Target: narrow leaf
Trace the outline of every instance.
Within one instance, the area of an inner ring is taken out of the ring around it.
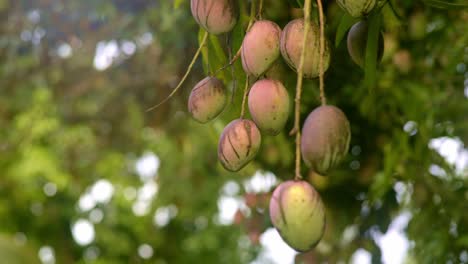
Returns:
[[[369,18],[369,25],[367,41],[366,45],[365,60],[364,65],[365,79],[365,83],[371,90],[376,84],[377,67],[378,45],[378,40],[380,32],[381,22],[381,18],[380,13],[377,12],[372,14]]]
[[[453,1],[447,0],[423,0],[424,3],[431,6],[436,8],[447,9],[453,9],[464,8],[468,7],[468,2],[465,0],[451,0]]]
[[[340,24],[338,25],[336,34],[335,39],[335,45],[337,48],[344,37],[346,33],[353,24],[357,22],[357,19],[351,16],[346,12],[344,12],[344,13],[340,20]]]
[[[201,51],[203,67],[204,73],[208,75],[209,71],[210,73],[209,60],[209,49],[208,45],[205,45],[202,49]],[[201,27],[198,34],[198,41],[200,44],[202,40],[205,32]]]
[[[211,67],[211,72],[212,74],[218,70],[219,69],[225,66],[228,62],[227,56],[224,50],[223,49],[219,39],[216,35],[210,35],[209,40],[209,64]],[[219,72],[217,77],[221,79],[225,79],[225,74],[223,71]]]

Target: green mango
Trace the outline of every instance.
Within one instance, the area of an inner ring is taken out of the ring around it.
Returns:
[[[325,217],[325,209],[319,194],[310,184],[305,181],[294,181],[290,180],[282,183],[276,187],[270,200],[269,211],[271,220],[274,226],[278,231],[280,235],[287,244],[295,250],[303,252],[308,251],[315,247],[321,239],[324,233],[326,220]]]

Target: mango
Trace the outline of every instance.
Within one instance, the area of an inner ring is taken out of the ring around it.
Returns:
[[[351,135],[349,122],[344,113],[338,108],[334,106],[327,105],[316,108],[309,114],[302,128],[301,143],[301,151],[304,162],[316,172],[321,175],[326,175],[328,171],[342,161],[347,154],[349,149]]]
[[[241,54],[243,69],[247,74],[259,77],[275,62],[280,55],[279,43],[280,39],[281,31],[280,27],[274,22],[267,20],[262,20],[255,22],[247,33],[242,43]]]
[[[300,19],[296,19],[288,23],[283,30],[280,42],[280,50],[284,59],[292,69],[297,70],[300,60],[302,49],[304,30],[304,21],[301,17]],[[318,25],[311,21],[310,29],[307,36],[306,49],[303,71],[303,76],[306,78],[314,78],[319,76],[320,48],[320,34]],[[330,50],[328,40],[325,38],[324,62],[323,73],[327,70],[330,64]]]
[[[248,96],[248,107],[253,120],[260,130],[261,131],[271,135],[277,135],[282,131],[288,119],[290,108],[290,101],[288,92],[281,82],[277,80],[267,79],[263,79],[256,82],[251,89]]]
[[[233,172],[238,171],[248,164],[257,154],[261,144],[261,135],[259,130],[253,121],[246,119],[236,119],[227,125],[224,129],[221,135],[218,146],[218,158],[225,169]]]
[[[214,34],[218,34],[225,33],[231,31],[237,22],[238,16],[238,11],[235,0],[191,0],[191,11],[194,18],[198,24],[208,32]]]
[[[214,77],[207,77],[201,81],[193,88],[189,97],[188,104],[188,109],[192,116],[195,120],[201,123],[206,123],[210,121],[219,115],[225,107],[227,102],[227,92],[225,87],[222,81]]]
[[[353,17],[361,17],[365,16],[371,12],[375,6],[377,1],[375,0],[337,0],[337,3],[347,12]]]
[[[276,187],[270,200],[269,211],[271,220],[274,226],[278,231],[280,235],[287,244],[294,249],[301,252],[309,251],[316,246],[321,239],[324,233],[326,220],[325,219],[325,209],[319,194],[310,184],[305,181],[295,181],[291,180],[282,183]]]
[[[365,58],[366,50],[368,35],[368,21],[360,21],[353,25],[348,33],[347,40],[347,46],[350,56],[354,62],[362,68],[364,67]],[[378,48],[377,61],[380,62],[382,58],[384,50],[384,41],[382,33],[380,32],[378,42]]]

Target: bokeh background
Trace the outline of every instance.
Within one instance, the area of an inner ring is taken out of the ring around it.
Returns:
[[[342,165],[325,177],[311,173],[304,167],[302,173],[320,193],[327,208],[327,226],[325,237],[315,250],[307,254],[298,254],[283,243],[269,221],[267,207],[272,189],[280,182],[293,177],[294,140],[288,135],[292,120],[278,137],[264,137],[259,155],[249,166],[237,173],[226,172],[217,161],[217,140],[224,126],[240,113],[240,92],[235,93],[234,100],[220,117],[206,125],[195,123],[187,113],[186,103],[191,87],[204,77],[204,72],[223,64],[239,43],[239,38],[224,36],[212,37],[204,53],[205,63],[197,62],[187,82],[173,99],[150,113],[145,110],[165,98],[179,81],[198,46],[198,27],[190,15],[189,1],[149,0],[0,0],[0,263],[26,263],[322,263],[468,263],[468,70],[468,13],[461,1],[392,1],[382,9],[385,53],[377,72],[377,83],[371,87],[363,83],[365,73],[348,58],[345,41],[332,47],[333,59],[325,80],[328,101],[344,110],[352,124],[351,151]],[[265,1],[265,17],[283,26],[300,12],[285,1]],[[334,1],[326,2],[327,36],[334,42],[343,12]],[[305,82],[301,112],[303,118],[319,104],[317,80]],[[229,69],[219,73],[232,92],[245,78],[237,61],[233,77]],[[294,73],[282,65],[279,72],[291,95],[295,92]],[[246,27],[249,1],[240,1],[241,17],[236,34]]]

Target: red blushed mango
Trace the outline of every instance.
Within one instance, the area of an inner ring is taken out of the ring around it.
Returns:
[[[349,122],[344,113],[338,107],[326,105],[317,108],[309,114],[302,128],[301,141],[301,150],[304,162],[316,172],[322,175],[326,175],[329,170],[337,165],[348,153],[351,135]]]
[[[284,127],[288,119],[290,108],[290,104],[289,95],[286,89],[280,81],[268,79],[263,79],[256,82],[252,87],[249,93],[248,100],[248,107],[253,120],[261,131],[271,135],[277,135]]]
[[[210,33],[214,34],[218,34],[225,33],[231,31],[237,22],[238,12],[235,0],[191,0],[191,11],[194,18],[198,24]]]
[[[295,19],[287,24],[283,30],[280,42],[280,50],[284,59],[292,69],[297,70],[300,61],[302,50],[304,31],[304,19]],[[307,36],[305,56],[303,68],[303,76],[306,78],[314,78],[319,76],[320,63],[320,35],[318,26],[315,23],[311,22],[310,29]],[[323,71],[325,72],[328,68],[330,63],[330,51],[328,42],[325,38],[324,61]]]
[[[305,181],[294,181],[290,180],[282,183],[276,187],[270,200],[269,211],[271,220],[274,226],[278,231],[283,240],[291,247],[298,251],[304,252],[310,250],[316,246],[323,236],[325,228],[325,209],[320,196],[312,186]]]
[[[242,63],[244,70],[247,74],[259,77],[276,61],[280,54],[279,44],[281,32],[280,27],[274,22],[266,20],[262,20],[255,22],[247,33],[243,41],[241,52]]]
[[[225,106],[227,101],[227,93],[224,84],[218,79],[214,77],[206,77],[195,86],[191,92],[188,102],[188,108],[193,118],[197,121],[201,123],[205,123],[210,121],[216,117],[221,113]]]
[[[256,155],[260,147],[261,141],[261,134],[255,123],[247,119],[236,119],[226,126],[221,135],[218,146],[218,158],[225,169],[235,172],[240,170],[252,160]]]

